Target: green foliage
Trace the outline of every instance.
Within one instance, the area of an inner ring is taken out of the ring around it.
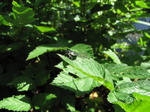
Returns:
[[[20,95],[18,96],[14,96],[6,98],[1,101],[0,102],[0,108],[2,108],[15,111],[29,111],[31,107],[29,98],[24,95]]]
[[[142,95],[149,96],[149,81],[145,80],[139,80],[141,81],[133,82],[127,82],[119,84],[116,88],[117,89],[115,89],[108,95],[108,99],[110,102],[114,102],[121,101],[127,103],[131,103],[135,100],[132,94],[135,93],[141,94]]]
[[[124,64],[117,64],[119,65],[115,64],[105,64],[104,66],[106,67],[113,76],[121,78],[121,77],[125,77],[133,79],[138,78],[142,79],[143,78],[149,78],[150,77],[150,73],[145,70],[145,69],[138,66],[128,66]]]
[[[27,60],[37,57],[40,55],[41,55],[48,52],[54,51],[63,50],[67,49],[67,47],[53,47],[50,45],[42,45],[37,47],[36,46],[36,50],[35,48],[31,53],[30,51],[28,58],[27,56]]]
[[[148,110],[150,105],[149,106],[150,102],[149,104],[150,100],[150,97],[148,96],[140,95],[137,93],[135,93],[133,94],[136,99],[132,104],[125,104],[121,102],[118,102],[118,103],[126,112],[130,112],[135,111],[136,112],[147,111]]]
[[[140,112],[147,111],[149,107],[149,103],[150,81],[149,83],[150,74],[149,69],[150,65],[149,60],[150,50],[149,46],[150,42],[150,30],[138,30],[131,24],[134,22],[150,26],[149,23],[138,20],[140,18],[150,17],[149,11],[150,9],[150,2],[147,0],[126,0],[122,1],[116,0],[70,0],[66,1],[62,0],[14,0],[12,1],[4,1],[0,2],[0,28],[1,26],[0,35],[0,88],[1,92],[0,99],[0,108],[3,112],[6,109],[12,111],[22,111],[61,112],[96,112],[100,111],[105,112]],[[128,35],[134,35],[132,38]]]
[[[74,67],[72,69],[76,71],[78,71],[76,72],[80,74],[76,76],[85,78],[85,76],[89,78],[93,78],[91,79],[95,80],[91,82],[95,83],[97,82],[93,82],[96,81],[100,83],[101,84],[105,85],[107,88],[112,89],[113,89],[113,85],[111,84],[112,82],[112,78],[108,71],[101,65],[95,61],[91,59],[85,58],[80,58],[80,57],[73,61],[68,58],[67,58],[63,56],[60,57],[72,66],[70,67]],[[90,84],[93,86],[95,86],[95,84]],[[82,85],[78,84],[76,84],[80,86]],[[82,74],[82,76],[79,75]],[[74,73],[76,74],[75,71]],[[68,70],[70,70],[69,68]],[[98,84],[97,86],[99,86]]]
[[[43,33],[50,32],[52,32],[57,31],[52,27],[42,26],[38,26],[34,25],[35,28],[39,31]]]
[[[115,53],[110,50],[106,51],[103,52],[108,55],[109,57],[110,55],[110,59],[111,57],[113,61],[117,64],[121,64],[121,61],[120,60]]]

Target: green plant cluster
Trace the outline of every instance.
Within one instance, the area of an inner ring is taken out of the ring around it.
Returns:
[[[7,111],[46,112],[148,112],[150,105],[150,56],[150,48],[148,47],[150,43],[150,30],[137,30],[133,25],[133,23],[145,24],[149,26],[150,24],[137,20],[140,18],[150,17],[150,4],[149,0],[10,0],[0,1],[0,91],[0,108],[3,112]],[[132,38],[126,35],[134,35]]]

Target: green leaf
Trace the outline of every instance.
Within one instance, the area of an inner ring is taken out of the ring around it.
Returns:
[[[11,83],[8,84],[16,87],[18,91],[27,91],[33,89],[35,86],[33,81],[30,77],[26,76],[22,75],[24,76],[19,76],[14,79]]]
[[[78,7],[80,7],[80,2],[78,1],[73,1],[73,4],[77,6]]]
[[[133,94],[136,99],[133,103],[129,104],[127,104],[120,102],[115,103],[119,105],[127,112],[147,112],[149,110],[150,104],[150,96],[146,96],[138,94],[139,93],[135,93]]]
[[[145,1],[142,1],[138,0],[140,1],[136,0],[135,3],[136,5],[141,7],[142,8],[149,8],[149,7]]]
[[[88,93],[93,89],[96,87],[100,86],[100,83],[92,79],[87,77],[81,78],[75,78],[64,72],[62,72],[58,75],[59,76],[55,78],[51,84],[58,86],[65,89],[68,89],[74,92],[78,95],[82,95],[84,93]]]
[[[31,52],[30,52],[27,58],[27,60],[29,60],[37,57],[45,53],[55,51],[69,49],[66,47],[56,47],[52,45],[41,45],[37,47]]]
[[[35,109],[43,109],[49,107],[50,107],[51,104],[54,98],[55,100],[56,96],[53,94],[45,93],[41,93],[36,95],[33,97],[32,103],[34,104]]]
[[[134,79],[135,78],[140,78],[141,79],[150,77],[150,73],[148,72],[143,68],[139,66],[128,66],[124,64],[104,64],[104,66],[113,76],[118,77],[125,77]]]
[[[75,74],[76,76],[81,78],[86,77],[84,74],[76,69],[73,69],[75,68],[70,65],[66,65],[66,64],[62,62],[60,63],[59,64],[54,67],[56,67],[63,70],[64,72],[68,73],[68,72],[72,74]]]
[[[133,96],[131,95],[133,94],[123,93],[119,92],[116,90],[117,91],[114,90],[110,92],[107,99],[110,103],[114,103],[114,104],[119,101],[125,103],[129,104],[133,102],[135,100]]]
[[[76,55],[82,57],[93,58],[94,57],[93,50],[91,46],[86,44],[77,44],[75,45],[68,49],[72,51],[76,54]]]
[[[40,26],[34,25],[35,28],[39,31],[43,33],[48,32],[55,32],[57,30],[52,27],[44,26]]]
[[[102,52],[106,54],[117,64],[121,64],[121,62],[117,55],[113,52],[111,52],[113,51],[109,49],[110,50],[106,51]]]
[[[150,38],[150,34],[144,31],[143,33],[145,37]]]
[[[0,109],[6,109],[14,111],[29,111],[31,108],[30,101],[28,97],[24,95],[17,95],[19,96],[14,96],[6,98],[4,98],[4,99],[0,101]]]
[[[19,27],[33,22],[34,20],[35,22],[34,16],[34,12],[32,8],[30,8],[26,7],[21,4],[19,4],[15,1],[12,2],[13,8],[12,6],[13,16],[14,18],[13,25]]]
[[[114,103],[120,101],[126,103],[132,103],[135,99],[132,94],[135,93],[142,94],[140,95],[150,96],[150,81],[148,80],[139,80],[141,81],[133,82],[129,82],[123,83],[117,86],[114,90],[109,93],[108,97],[108,101],[112,103]]]
[[[108,71],[101,65],[92,59],[84,58],[77,57],[77,59],[73,61],[68,58],[61,55],[59,56],[68,63],[71,67],[79,72],[81,72],[80,76],[81,75],[80,77],[78,74],[78,77],[82,78],[86,77],[87,78],[86,81],[89,77],[90,80],[90,78],[94,80],[99,82],[101,84],[105,85],[107,88],[112,89],[113,89],[112,78]],[[70,72],[71,71],[72,73],[72,70],[68,71]],[[84,77],[83,75],[84,73]]]

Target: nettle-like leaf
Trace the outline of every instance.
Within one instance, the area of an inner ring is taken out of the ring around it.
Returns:
[[[150,73],[146,70],[143,68],[139,66],[128,66],[124,64],[104,64],[105,67],[113,76],[121,78],[121,77],[125,77],[133,79],[136,78],[142,79],[145,78],[149,78],[150,77]]]
[[[13,7],[12,8],[14,20],[13,23],[14,26],[22,26],[33,22],[34,20],[35,22],[34,16],[34,12],[32,8],[30,8],[26,7],[21,4],[19,4],[15,1],[12,2]]]
[[[33,89],[35,87],[34,82],[32,78],[24,75],[20,76],[16,78],[10,83],[8,84],[16,87],[18,91],[27,91]]]
[[[77,93],[82,92],[88,92],[93,89],[93,88],[101,85],[101,84],[105,86],[110,89],[113,89],[112,78],[108,71],[101,65],[92,59],[87,58],[83,58],[77,57],[76,60],[71,60],[68,58],[64,56],[60,55],[61,58],[69,64],[69,66],[64,69],[62,68],[65,68],[61,65],[63,64],[59,65],[59,68],[61,68],[65,71],[59,74],[58,77],[56,77],[52,83],[53,84],[61,87],[67,89],[74,91]],[[76,78],[68,74],[71,73],[78,77]]]
[[[38,109],[47,108],[51,106],[50,104],[52,103],[52,100],[56,98],[56,95],[47,93],[41,93],[36,95],[35,95],[32,100],[32,102],[34,106],[35,109]]]
[[[64,43],[64,46],[62,43],[58,42],[59,43],[48,45],[43,45],[37,46],[34,50],[30,52],[27,58],[27,60],[29,60],[39,56],[45,53],[55,51],[61,50],[65,50],[69,51],[68,53],[69,55],[74,55],[83,57],[87,57],[91,58],[89,57],[94,57],[93,54],[92,47],[90,45],[82,44],[77,44],[73,46],[70,48],[66,47]],[[70,53],[71,51],[71,54]]]
[[[4,99],[0,101],[0,109],[6,109],[14,111],[29,111],[31,109],[30,100],[27,96],[23,95],[17,95],[19,96],[14,96],[6,98],[4,98]]]
[[[136,82],[129,82],[123,83],[117,86],[113,91],[109,93],[108,97],[108,101],[112,103],[114,103],[120,101],[124,103],[131,103],[135,100],[136,100],[133,96],[132,94],[135,93],[142,94],[140,95],[150,96],[150,81],[148,80],[140,80]]]
[[[115,103],[119,105],[126,111],[124,112],[147,112],[149,110],[150,104],[150,96],[147,96],[136,93],[133,94],[133,95],[135,98],[134,102],[130,104],[127,104],[120,102]]]
[[[68,49],[68,47],[58,47],[51,45],[39,45],[41,46],[37,46],[34,50],[30,52],[27,58],[27,60],[29,60],[39,56],[45,53],[55,51]]]
[[[112,77],[111,76],[107,70],[108,69],[106,69],[100,64],[94,60],[93,59],[78,57],[77,56],[76,60],[72,60],[62,55],[59,55],[62,59],[75,69],[76,69],[80,72],[84,74],[84,75],[94,79],[97,80],[99,79],[97,78],[104,78],[108,81],[110,82],[112,81]]]
[[[94,88],[100,86],[100,85],[101,84],[96,81],[92,79],[87,77],[81,78],[75,78],[64,72],[61,72],[58,76],[58,77],[53,80],[52,84],[60,87],[63,88],[70,90],[74,92],[78,95],[80,95],[84,93],[87,93]]]

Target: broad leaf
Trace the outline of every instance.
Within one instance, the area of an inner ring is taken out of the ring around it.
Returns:
[[[125,103],[132,103],[135,99],[132,94],[135,93],[142,94],[140,95],[150,96],[150,81],[148,80],[139,80],[141,81],[133,82],[129,82],[123,83],[117,86],[113,91],[109,93],[108,98],[109,102],[114,103],[120,101],[124,102]]]
[[[64,72],[62,72],[58,75],[59,76],[55,78],[51,84],[67,89],[68,89],[74,92],[78,95],[82,95],[83,93],[87,93],[89,92],[96,87],[100,86],[100,83],[92,79],[87,77],[81,78],[75,78]]]
[[[18,96],[14,96],[6,98],[4,98],[4,99],[0,101],[0,109],[6,109],[14,111],[29,111],[31,108],[30,101],[28,97],[24,95],[20,95]]]
[[[67,70],[71,73],[72,73],[72,69],[76,69],[74,70],[79,72],[77,72],[73,75],[77,75],[80,78],[87,78],[91,79],[90,78],[94,80],[95,81],[99,82],[101,84],[105,85],[107,88],[112,89],[113,89],[112,80],[112,78],[108,71],[101,65],[92,59],[84,58],[77,57],[77,59],[73,61],[68,58],[61,55],[59,56],[68,63],[72,68]],[[70,80],[73,78],[69,77],[70,78],[72,78],[68,80]]]
[[[118,77],[125,77],[134,79],[135,78],[140,78],[141,79],[150,77],[150,73],[148,72],[143,68],[139,66],[128,66],[124,64],[104,64],[105,67],[113,76]]]
[[[119,105],[126,111],[124,112],[147,112],[149,110],[150,104],[150,96],[146,96],[138,94],[139,93],[135,93],[133,94],[136,100],[132,103],[131,104],[127,104],[120,102],[115,103]]]
[[[76,69],[75,69],[70,65],[65,65],[67,64],[62,62],[60,63],[59,64],[54,67],[56,67],[63,70],[64,72],[74,74],[78,77],[83,78],[83,77],[87,77],[88,76],[84,75],[85,74],[81,72]]]
[[[45,53],[54,51],[63,50],[67,49],[67,47],[58,47],[51,45],[41,45],[37,47],[31,52],[30,52],[27,58],[27,60],[31,60],[29,59],[35,58]]]

